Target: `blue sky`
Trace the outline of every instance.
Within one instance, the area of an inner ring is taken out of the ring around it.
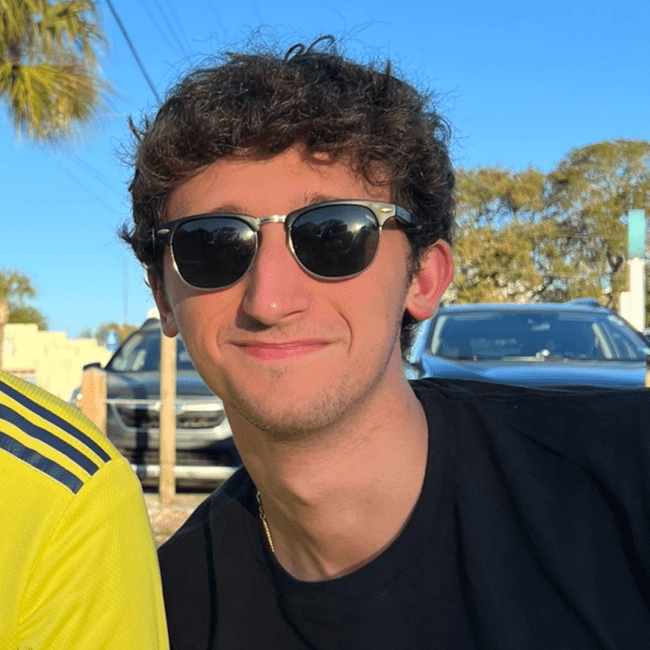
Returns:
[[[650,4],[636,0],[517,2],[511,0],[438,2],[434,0],[327,0],[264,2],[260,0],[112,0],[159,94],[163,95],[171,83],[205,56],[240,45],[258,27],[287,47],[328,32],[343,40],[346,50],[359,57],[389,57],[410,81],[438,91],[442,110],[454,128],[453,156],[458,166],[500,165],[518,170],[533,164],[547,172],[573,148],[611,138],[650,139]],[[111,100],[111,112],[94,124],[83,143],[66,152],[48,151],[15,138],[3,109],[0,115],[0,269],[15,268],[30,276],[39,294],[32,304],[47,316],[51,330],[65,331],[70,338],[109,321],[141,323],[152,303],[140,269],[116,235],[117,226],[130,216],[126,187],[130,173],[118,154],[129,141],[126,119],[154,109],[156,102],[104,0],[99,0],[110,48],[102,63],[104,74],[116,86],[117,96]]]

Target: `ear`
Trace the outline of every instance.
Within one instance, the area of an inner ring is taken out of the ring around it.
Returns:
[[[161,329],[164,335],[169,337],[173,337],[177,335],[179,331],[172,308],[167,297],[163,281],[160,277],[149,272],[148,279],[153,295],[157,307],[160,315],[161,325]]]
[[[431,317],[434,313],[442,296],[453,278],[453,272],[454,268],[451,247],[446,241],[439,240],[424,253],[419,271],[415,275],[412,280],[406,296],[405,308],[416,320],[424,320]]]

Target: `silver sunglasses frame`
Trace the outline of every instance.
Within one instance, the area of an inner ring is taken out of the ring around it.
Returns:
[[[396,204],[363,200],[337,200],[317,203],[309,205],[284,215],[274,215],[258,217],[242,214],[222,212],[206,213],[188,216],[161,224],[152,229],[152,247],[154,256],[158,251],[158,241],[166,244],[170,249],[173,266],[175,271],[184,284],[198,291],[217,291],[231,287],[241,281],[249,272],[258,253],[259,241],[258,233],[263,225],[271,223],[284,223],[287,237],[287,247],[302,270],[312,277],[321,281],[338,281],[353,278],[366,271],[373,264],[379,246],[374,251],[372,260],[365,268],[358,272],[343,276],[330,277],[320,275],[305,267],[296,254],[291,238],[291,228],[294,222],[304,214],[321,207],[358,205],[369,209],[377,220],[379,237],[380,239],[383,226],[389,219],[394,218],[404,224],[414,226],[415,222],[411,213]],[[230,284],[214,288],[197,287],[186,280],[179,271],[174,254],[173,240],[176,230],[185,223],[206,218],[225,218],[239,220],[249,226],[255,235],[255,248],[250,264],[240,278]]]

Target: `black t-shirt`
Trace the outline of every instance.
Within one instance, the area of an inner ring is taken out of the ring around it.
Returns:
[[[286,573],[267,550],[259,520],[254,485],[245,470],[240,470],[219,490],[209,497],[159,552],[172,650],[326,650],[515,649],[519,650],[648,649],[650,643],[650,390],[537,390],[469,382],[428,380],[412,384],[426,411],[430,436],[427,468],[422,493],[402,533],[384,553],[360,569],[344,577],[316,583],[298,581]]]

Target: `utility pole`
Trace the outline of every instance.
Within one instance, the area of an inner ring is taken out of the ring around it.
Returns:
[[[159,492],[162,504],[169,504],[174,500],[176,490],[175,477],[175,459],[176,415],[175,411],[176,393],[176,373],[177,339],[165,336],[161,331],[160,391],[159,441],[160,463]]]

